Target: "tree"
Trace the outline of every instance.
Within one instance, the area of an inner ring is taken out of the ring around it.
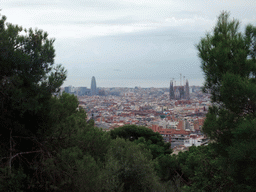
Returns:
[[[12,177],[12,169],[19,169],[22,167],[23,171],[27,173],[31,172],[31,163],[44,151],[43,142],[51,130],[49,128],[49,105],[53,94],[58,92],[61,85],[66,78],[66,70],[60,65],[54,65],[55,51],[53,45],[55,39],[49,39],[47,33],[40,30],[24,29],[17,25],[6,23],[6,17],[2,16],[0,20],[0,117],[1,127],[0,131],[1,149],[0,154],[1,158],[1,167],[8,167],[8,175],[1,171],[1,177],[7,179]]]
[[[159,156],[166,154],[170,154],[172,150],[170,148],[170,144],[163,141],[163,137],[158,133],[153,132],[151,129],[142,126],[132,125],[127,125],[111,130],[110,135],[112,139],[116,139],[118,137],[123,138],[127,140],[134,141],[135,143],[143,145],[145,148],[150,149],[154,159]]]
[[[83,109],[78,107],[78,101],[76,96],[64,93],[60,96],[51,98],[48,111],[50,118],[48,124],[51,131],[45,138],[42,143],[44,151],[32,165],[36,171],[34,171],[28,183],[29,187],[36,191],[42,190],[43,191],[101,191],[103,187],[104,182],[103,178],[104,174],[105,158],[110,142],[110,137],[108,133],[87,123],[86,118],[86,113]]]
[[[201,67],[205,75],[205,81],[203,90],[211,92],[211,98],[213,106],[209,109],[206,120],[203,127],[203,131],[215,142],[212,146],[220,156],[221,160],[219,166],[223,167],[233,184],[229,185],[223,186],[222,190],[247,191],[256,191],[256,186],[255,182],[256,176],[256,168],[255,164],[256,156],[256,146],[255,142],[256,136],[255,122],[256,118],[256,27],[249,25],[246,28],[245,33],[239,32],[239,21],[235,20],[229,20],[229,13],[222,12],[215,27],[212,34],[208,33],[204,39],[203,37],[197,47],[201,61]],[[221,178],[225,181],[224,177]]]
[[[119,138],[118,139],[113,140],[109,148],[106,158],[107,159],[106,164],[106,190],[109,191],[160,191],[164,189],[160,185],[159,179],[156,174],[154,170],[151,152],[133,142]]]
[[[21,27],[7,23],[5,23],[7,17],[3,16],[0,22],[0,37],[1,45],[0,60],[1,64],[0,68],[1,112],[1,120],[4,124],[5,129],[10,131],[11,128],[14,133],[19,130],[19,132],[32,132],[34,135],[41,126],[31,125],[31,123],[35,123],[36,121],[27,121],[27,118],[34,116],[36,117],[44,108],[43,104],[45,104],[49,100],[53,93],[58,92],[59,88],[66,78],[66,71],[60,65],[54,66],[54,61],[55,51],[53,47],[54,39],[48,39],[48,34],[40,30],[33,31],[32,29],[26,30]],[[25,35],[21,35],[22,32],[25,32]],[[36,120],[41,123],[40,119]],[[27,126],[28,122],[29,122],[30,126]]]
[[[0,121],[2,124],[0,131],[0,191],[102,191],[104,183],[106,156],[111,140],[109,134],[94,126],[86,121],[87,117],[86,112],[78,106],[79,102],[76,96],[65,93],[57,96],[59,89],[66,77],[66,70],[60,65],[54,66],[54,56],[53,39],[48,39],[47,34],[41,30],[23,29],[19,26],[5,23],[6,17],[3,16],[0,22],[0,117]]]

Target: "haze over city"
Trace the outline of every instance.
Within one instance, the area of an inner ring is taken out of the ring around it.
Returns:
[[[201,86],[204,80],[195,46],[206,33],[211,31],[217,20],[218,16],[222,10],[230,11],[231,17],[237,19],[242,22],[240,30],[244,32],[244,26],[250,23],[256,25],[256,2],[252,0],[244,1],[218,0],[214,1],[190,0],[169,0],[149,1],[127,0],[121,1],[113,0],[83,1],[53,0],[49,1],[29,0],[25,1],[15,0],[1,1],[1,15],[7,15],[7,22],[20,25],[25,28],[41,29],[48,32],[49,36],[56,39],[54,45],[56,52],[55,63],[63,65],[68,71],[68,76],[63,86],[72,85],[76,87],[81,86],[90,86],[92,76],[96,77],[98,87],[168,87],[172,78],[179,82],[180,73],[189,80],[190,85],[197,85]]]

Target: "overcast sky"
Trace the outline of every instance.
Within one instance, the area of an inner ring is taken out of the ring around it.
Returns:
[[[95,75],[97,87],[168,87],[172,77],[179,83],[180,73],[188,79],[190,85],[202,85],[204,78],[195,46],[207,32],[211,32],[221,11],[225,10],[230,12],[231,17],[241,21],[241,31],[244,31],[245,25],[250,23],[256,26],[256,0],[72,0],[0,0],[1,14],[7,16],[7,22],[20,25],[26,28],[41,29],[48,32],[49,37],[57,39],[54,44],[56,52],[55,63],[64,65],[68,72],[68,76],[63,86],[85,86],[90,88],[91,78]]]

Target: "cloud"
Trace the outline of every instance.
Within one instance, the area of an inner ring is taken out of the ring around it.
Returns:
[[[179,73],[183,74],[192,82],[202,83],[203,77],[200,67],[200,63],[195,46],[205,34],[207,31],[211,31],[216,23],[217,17],[223,9],[231,12],[231,16],[243,22],[241,28],[242,32],[245,24],[249,23],[256,24],[256,18],[255,13],[256,7],[255,0],[246,0],[242,1],[234,0],[204,0],[160,0],[156,1],[150,0],[78,0],[74,1],[66,0],[4,0],[1,4],[1,14],[7,16],[7,21],[14,24],[18,24],[26,28],[38,28],[48,32],[50,37],[56,38],[55,44],[56,54],[56,63],[62,63],[68,70],[68,76],[67,85],[74,85],[84,83],[85,86],[89,86],[91,77],[95,75],[98,81],[105,85],[109,84],[118,86],[119,81],[121,85],[130,85],[134,84],[143,86],[147,84],[154,86],[169,83],[169,78],[179,78]]]

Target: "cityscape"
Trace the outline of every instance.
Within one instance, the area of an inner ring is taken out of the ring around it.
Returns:
[[[197,146],[207,144],[207,139],[202,133],[202,126],[204,122],[205,116],[211,103],[210,100],[210,94],[202,93],[200,86],[189,86],[189,81],[185,77],[180,74],[180,82],[177,82],[172,79],[170,82],[169,88],[146,88],[136,87],[132,88],[124,87],[117,87],[109,88],[97,87],[94,75],[91,79],[91,88],[70,86],[62,88],[61,92],[65,91],[67,93],[76,95],[79,101],[79,106],[83,108],[87,113],[87,120],[93,119],[96,127],[99,127],[107,131],[129,124],[144,126],[156,132],[160,133],[163,137],[165,142],[171,143],[171,147],[176,151],[184,150],[193,145]]]
[[[1,124],[0,141],[0,191],[86,191],[109,192],[204,191],[240,191],[247,192],[256,191],[256,76],[256,2],[251,0],[241,1],[179,1],[175,0],[145,1],[126,0],[122,1],[67,1],[12,0],[1,3],[0,22],[0,120]]]

